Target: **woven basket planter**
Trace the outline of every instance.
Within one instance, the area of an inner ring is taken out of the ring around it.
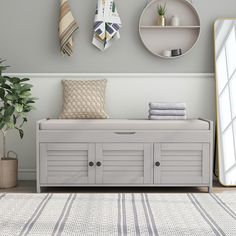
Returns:
[[[11,188],[16,186],[17,185],[18,173],[18,160],[16,159],[3,159],[1,160],[0,161],[0,188]]]

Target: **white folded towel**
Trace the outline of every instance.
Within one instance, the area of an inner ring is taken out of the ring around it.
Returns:
[[[182,110],[186,109],[186,103],[172,103],[156,102],[150,102],[149,105],[150,109],[154,109],[167,110]]]
[[[149,112],[150,115],[168,116],[185,116],[186,114],[186,110],[162,110],[158,109],[160,110],[157,109],[153,110],[155,109],[150,109]]]
[[[150,120],[186,120],[186,116],[156,116],[153,115],[148,117]]]
[[[93,39],[92,43],[98,48],[102,51],[103,51],[109,47],[110,47],[113,41],[120,38],[120,34],[119,31],[121,27],[121,21],[119,16],[115,5],[114,0],[98,0],[98,1],[95,18],[94,21],[94,32]]]

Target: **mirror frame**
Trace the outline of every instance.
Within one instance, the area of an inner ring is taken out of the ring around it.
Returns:
[[[214,23],[213,27],[214,41],[214,60],[215,80],[215,84],[216,108],[216,137],[217,143],[216,141],[217,149],[216,147],[217,152],[217,156],[216,157],[214,157],[218,159],[217,164],[218,162],[218,180],[220,183],[222,185],[226,187],[235,187],[236,185],[236,184],[228,185],[222,182],[221,180],[220,165],[221,165],[220,160],[223,156],[222,141],[219,122],[220,122],[219,117],[219,110],[220,112],[219,105],[218,86],[217,74],[216,51],[217,50],[216,45],[216,25],[218,21],[223,20],[229,20],[233,21],[233,19],[236,23],[236,18],[217,18]],[[235,154],[236,156],[236,153]]]

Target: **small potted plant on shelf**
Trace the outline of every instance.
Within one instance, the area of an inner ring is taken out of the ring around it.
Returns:
[[[166,2],[164,5],[158,4],[157,9],[158,16],[157,23],[158,26],[166,26],[166,21],[165,14],[167,10],[166,6]]]
[[[31,95],[31,91],[32,85],[25,83],[30,79],[26,78],[21,79],[17,77],[11,77],[2,75],[2,72],[7,69],[8,66],[4,66],[1,64],[5,61],[0,59],[0,130],[2,134],[3,140],[3,155],[0,159],[0,188],[9,188],[13,187],[17,185],[17,180],[18,164],[17,155],[12,151],[6,151],[6,136],[8,131],[12,129],[16,129],[19,133],[21,139],[23,138],[24,132],[22,128],[24,124],[27,120],[26,115],[34,108],[31,104],[35,103],[35,99]],[[14,156],[11,155],[14,154]]]

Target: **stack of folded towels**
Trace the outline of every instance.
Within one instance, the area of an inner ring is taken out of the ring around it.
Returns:
[[[154,102],[150,102],[149,105],[149,119],[152,120],[182,120],[186,119],[186,103],[172,103]]]

